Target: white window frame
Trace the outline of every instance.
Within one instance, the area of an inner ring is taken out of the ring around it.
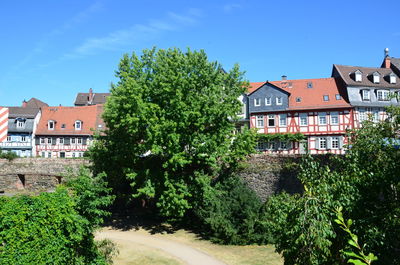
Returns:
[[[52,139],[50,138],[46,138],[47,140],[47,144],[52,144]]]
[[[299,118],[299,120],[300,126],[308,126],[308,114],[306,113],[300,113]]]
[[[362,82],[362,73],[360,71],[356,71],[355,74],[355,81],[358,82]]]
[[[40,144],[45,144],[45,138],[42,138],[41,136],[40,140]]]
[[[364,109],[359,109],[358,114],[359,122],[362,122],[366,120],[367,119],[366,112]]]
[[[83,140],[82,137],[78,137],[77,140],[77,144],[83,144]]]
[[[272,104],[272,98],[270,97],[266,97],[265,100],[265,105],[268,106]]]
[[[21,142],[26,142],[26,136],[21,136]]]
[[[286,141],[280,141],[279,145],[279,149],[283,150],[287,150],[289,145],[288,146],[288,142]]]
[[[264,116],[262,115],[257,115],[256,118],[256,128],[264,128]]]
[[[390,84],[396,84],[396,76],[393,74],[391,74],[389,78],[390,82]]]
[[[336,136],[332,136],[334,137],[331,137],[331,143],[330,141],[331,147],[329,148],[334,149],[340,149],[340,137]],[[333,145],[338,145],[336,146]]]
[[[51,120],[49,121],[48,122],[48,130],[54,130],[55,128],[55,121]]]
[[[256,106],[256,107],[261,105],[261,101],[260,98],[254,98],[254,106]]]
[[[267,115],[267,126],[270,127],[274,127],[276,126],[275,115],[276,114],[269,114],[271,115]],[[273,125],[270,125],[270,120],[273,121]]]
[[[11,136],[7,136],[7,142],[12,142],[12,137]]]
[[[279,117],[279,126],[282,127],[286,127],[287,125],[287,115],[285,114],[280,114]]]
[[[373,115],[372,119],[373,117],[373,122],[379,122],[380,120],[380,114],[379,110],[373,110],[372,117]]]
[[[390,92],[387,90],[377,90],[377,97],[378,101],[389,101]]]
[[[326,150],[328,146],[327,147],[327,142],[328,142],[326,137],[320,137],[318,138],[319,144],[319,149],[321,149]],[[324,148],[322,145],[323,142]]]
[[[366,89],[363,89],[362,92],[362,100],[365,101],[370,101],[370,90]]]
[[[58,141],[59,139],[59,144],[64,144],[64,138],[59,138]]]
[[[276,97],[276,105],[282,105],[283,103],[283,101],[282,97]]]
[[[82,121],[78,120],[76,121],[75,122],[75,127],[74,125],[75,129],[76,130],[81,130],[82,128]]]
[[[331,113],[330,114],[330,120],[331,118],[330,123],[332,125],[339,125],[339,113],[337,112],[333,112]],[[334,122],[334,117],[337,120],[335,121]]]
[[[378,74],[374,74],[373,77],[373,83],[377,83],[376,84],[380,83],[380,76]]]
[[[71,138],[71,144],[76,144],[76,138]]]
[[[318,124],[321,125],[327,125],[327,117],[325,113],[319,113],[318,116]],[[322,121],[322,117],[324,121],[323,123]]]
[[[25,122],[20,120],[17,120],[17,122],[16,127],[19,128],[24,128]]]

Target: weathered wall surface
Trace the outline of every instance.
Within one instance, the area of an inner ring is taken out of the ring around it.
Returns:
[[[238,173],[244,180],[250,188],[254,190],[260,198],[264,201],[270,196],[279,192],[284,191],[291,193],[299,193],[303,190],[300,182],[297,178],[298,170],[298,165],[300,161],[300,157],[290,156],[282,157],[284,156],[258,155],[252,155],[244,165],[244,168]]]
[[[74,173],[79,169],[81,165],[88,165],[89,161],[82,159],[75,159],[29,158],[18,158],[10,161],[4,159],[0,159],[0,191],[14,191],[18,190],[37,191],[44,191],[54,189],[56,185],[62,182],[62,178],[70,168]]]

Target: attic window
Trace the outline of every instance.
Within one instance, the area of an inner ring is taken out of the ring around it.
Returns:
[[[296,100],[296,102],[301,102],[301,97],[297,97]]]
[[[77,120],[76,122],[75,120],[75,130],[81,130],[82,128],[82,121]]]
[[[54,130],[55,126],[55,122],[51,120],[52,121],[48,121],[48,130]]]
[[[307,84],[307,88],[313,88],[313,86],[312,82],[308,82]]]
[[[329,95],[323,95],[323,100],[325,101],[329,101]]]
[[[341,100],[341,98],[340,94],[336,94],[335,96],[336,100]]]
[[[22,128],[26,127],[25,126],[25,121],[21,119],[18,119],[16,122],[16,127],[21,129]]]
[[[61,127],[63,129],[67,128],[66,127],[66,124],[62,124]]]
[[[390,84],[396,84],[396,77],[392,72],[389,76],[389,78]]]
[[[355,71],[355,81],[357,82],[361,82],[362,80],[362,74],[360,70],[356,70],[358,71]]]
[[[373,83],[380,83],[380,74],[378,72],[374,72],[373,75]]]

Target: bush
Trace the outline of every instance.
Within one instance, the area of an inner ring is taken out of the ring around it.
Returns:
[[[99,253],[94,242],[93,230],[91,224],[75,210],[76,203],[68,194],[68,190],[60,186],[54,193],[44,193],[35,197],[26,196],[6,197],[0,197],[0,258],[1,264],[106,264],[105,260]]]
[[[256,243],[265,243],[268,239],[269,235],[257,230],[263,227],[258,224],[259,213],[262,203],[258,197],[239,177],[233,176],[225,179],[220,182],[216,183],[214,187],[209,186],[205,191],[203,201],[199,207],[194,211],[205,227],[205,231],[209,231],[209,237],[213,242],[229,244],[237,244],[242,245]]]
[[[18,155],[16,153],[12,152],[3,152],[0,148],[0,158],[2,158],[6,159],[10,161],[16,158],[18,158]]]

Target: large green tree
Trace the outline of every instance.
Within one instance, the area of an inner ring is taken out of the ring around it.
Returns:
[[[108,129],[94,147],[91,153],[97,171],[107,171],[108,181],[117,195],[117,200],[126,202],[133,198],[141,199],[147,203],[154,203],[163,216],[177,218],[181,217],[201,199],[205,187],[209,186],[212,180],[235,168],[239,160],[254,148],[254,137],[247,137],[247,133],[234,134],[234,122],[241,108],[238,98],[246,89],[243,74],[236,64],[230,72],[225,72],[219,63],[209,61],[204,51],[182,51],[178,49],[157,49],[146,50],[139,56],[134,53],[130,56],[124,55],[121,60],[116,75],[119,81],[111,87],[111,95],[106,104],[103,117]]]

